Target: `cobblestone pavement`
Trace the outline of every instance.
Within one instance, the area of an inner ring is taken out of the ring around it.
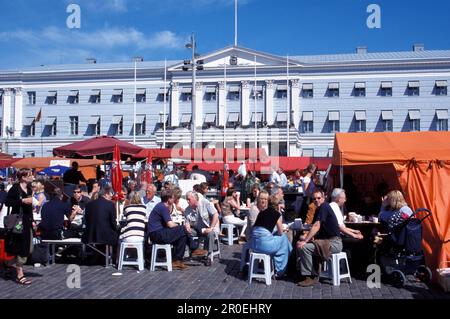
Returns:
[[[51,266],[36,268],[32,266],[26,266],[25,273],[34,282],[29,286],[21,286],[11,280],[0,279],[0,299],[16,298],[31,299],[67,299],[105,298],[172,299],[350,299],[354,298],[363,299],[450,299],[450,294],[444,292],[437,287],[429,287],[423,283],[409,282],[401,289],[382,284],[381,289],[369,289],[364,278],[352,278],[353,283],[342,282],[338,288],[327,282],[320,283],[313,287],[303,288],[297,286],[293,280],[285,280],[273,281],[272,286],[267,286],[262,282],[254,282],[249,286],[247,280],[239,276],[239,270],[240,246],[236,244],[232,246],[221,245],[222,255],[220,261],[216,259],[211,267],[206,267],[201,263],[193,261],[187,263],[192,265],[188,270],[168,272],[164,270],[158,270],[152,273],[148,269],[138,272],[134,267],[124,267],[121,276],[115,276],[116,268],[106,268],[102,266],[81,266],[81,288],[67,288],[67,279],[71,273],[67,273],[67,264],[58,264]]]

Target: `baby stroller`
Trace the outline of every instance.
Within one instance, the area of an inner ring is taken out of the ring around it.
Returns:
[[[415,211],[413,215],[390,231],[386,236],[386,241],[382,247],[377,248],[376,255],[376,262],[380,265],[383,274],[388,280],[392,284],[397,287],[403,287],[407,280],[406,275],[414,275],[415,279],[427,283],[432,279],[432,273],[428,266],[424,266],[424,256],[421,245],[422,239],[422,222],[431,215],[431,211],[424,208],[420,208]],[[423,212],[427,214],[421,219],[416,217],[417,214]]]

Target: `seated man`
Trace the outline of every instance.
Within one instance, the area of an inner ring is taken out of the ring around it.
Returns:
[[[146,211],[147,215],[146,217],[148,218],[150,214],[156,205],[161,202],[161,200],[156,194],[156,186],[153,184],[149,184],[146,188],[146,192],[145,196],[142,197],[142,201],[145,206],[146,204]]]
[[[189,205],[185,212],[186,219],[191,226],[191,236],[206,237],[206,242],[205,244],[208,248],[208,255],[212,254],[214,250],[214,242],[215,236],[219,234],[220,231],[219,226],[219,218],[217,210],[214,207],[211,202],[204,198],[200,199],[197,193],[190,191],[185,194]],[[211,265],[209,257],[205,265]]]
[[[41,238],[45,240],[59,240],[65,238],[79,237],[78,233],[67,229],[64,226],[64,216],[69,220],[73,220],[77,212],[71,210],[69,203],[63,202],[63,191],[56,187],[51,195],[51,200],[44,204],[41,210],[41,223],[38,225],[41,232]]]
[[[332,192],[331,197],[332,203],[331,201],[330,206],[333,210],[337,219],[340,231],[344,234],[356,239],[363,239],[363,236],[360,231],[349,228],[345,226],[344,221],[343,215],[341,210],[344,205],[346,201],[346,197],[345,190],[339,188],[335,188]]]
[[[189,239],[190,228],[188,222],[183,226],[179,226],[171,220],[170,209],[174,203],[174,198],[173,191],[170,189],[161,191],[161,202],[156,205],[149,216],[148,223],[148,235],[151,241],[157,244],[173,244],[175,251],[175,255],[173,258],[172,267],[175,269],[183,270],[189,267],[183,263],[183,259],[186,245]],[[206,251],[198,250],[193,252],[193,255],[204,255]]]
[[[70,221],[70,230],[77,232],[82,232],[84,213],[86,206],[91,200],[88,196],[82,195],[82,189],[77,185],[74,189],[73,195],[70,199],[70,205],[73,212],[75,213],[73,217]]]
[[[83,243],[94,243],[115,246],[118,239],[118,226],[116,218],[116,211],[112,198],[111,188],[107,187],[100,190],[98,199],[90,202],[86,205],[85,214],[85,225],[86,227],[83,233],[82,240]]]
[[[318,282],[319,268],[319,261],[317,257],[322,261],[328,260],[332,254],[342,252],[342,241],[340,235],[340,231],[337,219],[330,204],[326,203],[324,194],[322,190],[316,189],[313,194],[313,200],[318,209],[317,218],[306,238],[301,238],[296,244],[298,260],[298,266],[300,274],[305,278],[297,284],[303,287],[312,286]],[[315,261],[312,257],[316,257]]]

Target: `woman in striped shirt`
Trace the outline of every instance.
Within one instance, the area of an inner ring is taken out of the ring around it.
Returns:
[[[121,233],[119,239],[126,242],[140,242],[144,241],[145,230],[146,216],[146,206],[142,203],[141,198],[139,192],[131,192],[129,196],[130,200],[130,204],[124,207],[124,216],[126,220],[126,225],[122,228]]]

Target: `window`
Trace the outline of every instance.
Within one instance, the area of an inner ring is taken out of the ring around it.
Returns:
[[[135,127],[136,135],[140,135],[141,136],[146,134],[146,116],[144,115],[137,115],[136,118],[136,122]]]
[[[366,112],[364,111],[355,111],[355,131],[358,132],[365,132],[366,130]]]
[[[313,98],[313,84],[311,83],[304,83],[302,89],[302,97],[305,98]]]
[[[330,111],[328,115],[329,127],[329,131],[330,133],[334,133],[339,132],[339,124],[340,116],[339,111]]]
[[[0,91],[0,105],[4,104],[3,103],[3,91]]]
[[[302,127],[303,133],[313,133],[313,112],[310,111],[306,112],[307,111],[303,112],[302,123]]]
[[[436,81],[435,88],[435,94],[438,96],[446,96],[447,94],[447,81],[443,80],[439,81]]]
[[[167,103],[169,101],[170,97],[169,92],[169,88],[167,88],[161,87],[158,92],[157,101],[162,102],[164,102],[164,96],[166,100]]]
[[[91,128],[91,129],[90,133],[93,135],[100,135],[101,131],[101,120],[100,116],[91,116],[90,120],[88,124]]]
[[[240,87],[236,85],[234,86],[230,86],[229,88],[228,99],[231,100],[239,100],[240,98]]]
[[[181,117],[180,123],[182,127],[189,127],[192,121],[192,117],[190,113],[183,113]]]
[[[392,82],[381,82],[380,95],[384,97],[392,97]]]
[[[27,91],[28,99],[28,105],[35,105],[36,103],[36,92],[34,91],[29,91],[28,93]]]
[[[2,131],[4,130],[1,129],[2,127],[2,119],[0,119],[0,131],[0,136],[2,136]],[[1,95],[0,97],[0,102],[1,100]],[[0,104],[1,106],[1,102]]]
[[[233,112],[228,114],[227,125],[227,127],[237,127],[239,124],[239,115],[241,115],[237,112]]]
[[[27,136],[31,136],[31,137],[35,136],[35,118],[33,117],[26,117],[25,120],[24,124],[25,130]]]
[[[75,90],[71,90],[68,97],[68,103],[71,104],[78,104],[79,102],[79,91]]]
[[[216,101],[216,87],[214,86],[207,86],[205,90],[205,94],[204,99],[207,101]]]
[[[57,92],[55,91],[49,91],[46,99],[46,104],[48,104],[52,105],[57,104]]]
[[[384,132],[392,132],[393,130],[393,111],[391,110],[386,110],[381,112],[382,128]]]
[[[255,124],[260,128],[264,126],[263,119],[263,113],[261,112],[257,112],[255,115],[255,112],[252,112],[251,119],[252,127],[255,127]]]
[[[55,117],[49,117],[46,119],[45,126],[48,127],[49,127],[48,136],[56,136],[57,134],[57,118]]]
[[[409,118],[410,131],[420,131],[420,111],[418,110],[410,110],[408,114]]]
[[[279,99],[287,99],[288,86],[285,84],[278,84],[277,86],[276,97]]]
[[[71,116],[69,117],[70,121],[70,135],[78,135],[79,123],[79,121],[78,116]]]
[[[335,83],[329,83],[328,88],[328,97],[339,97],[339,83],[333,82]]]
[[[216,121],[216,114],[214,113],[207,113],[205,117],[204,122],[205,126],[210,127],[215,125]]]
[[[121,115],[114,115],[112,120],[111,125],[116,126],[112,129],[114,129],[114,135],[123,135],[123,116]]]
[[[191,101],[192,99],[192,88],[190,87],[185,87],[181,88],[181,100],[184,101]]]
[[[261,100],[263,99],[263,88],[264,87],[256,85],[258,86],[254,86],[252,92],[251,97],[252,99]]]
[[[95,104],[99,104],[101,101],[101,90],[95,89],[96,90],[92,90],[89,100],[90,103]]]
[[[437,131],[448,131],[448,110],[444,109],[446,110],[436,110],[437,124]]]
[[[366,86],[365,82],[356,82],[354,88],[354,96],[357,97],[365,97],[366,95]]]
[[[136,91],[136,102],[139,103],[145,103],[146,101],[146,89],[144,88],[138,88]]]
[[[283,127],[287,127],[287,122],[288,118],[287,117],[287,112],[278,112],[276,116],[276,122],[279,126]]]
[[[408,84],[408,88],[407,92],[409,96],[419,96],[420,94],[420,82],[418,81],[409,81]]]
[[[117,89],[113,90],[112,98],[112,102],[115,103],[123,103],[123,90],[121,89]]]

